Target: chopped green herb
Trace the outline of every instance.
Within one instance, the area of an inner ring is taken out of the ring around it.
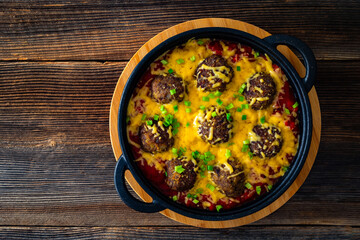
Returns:
[[[189,127],[190,125],[190,123],[188,121],[186,124],[186,127]]]
[[[191,102],[189,101],[184,101],[185,106],[191,106]]]
[[[215,94],[216,97],[218,97],[222,95],[223,94],[219,91],[216,91]]]
[[[239,96],[239,101],[244,101],[245,99],[245,97],[243,96]]]
[[[204,101],[208,102],[209,101],[209,97],[205,96],[203,98],[202,96],[202,101]]]
[[[227,108],[225,109],[229,110],[233,108],[235,106],[231,103],[225,107]]]
[[[246,86],[245,82],[244,85],[243,83],[239,91],[238,91],[241,95],[243,93],[246,87]]]
[[[178,197],[176,195],[172,197],[173,201],[177,201],[178,199]]]
[[[170,92],[171,96],[172,95],[176,94],[176,89],[171,89]]]
[[[197,159],[198,158],[200,153],[196,150],[197,151],[193,151],[192,153],[192,157],[195,159]]]
[[[201,178],[205,178],[206,177],[204,173],[205,172],[200,172],[200,174]]]
[[[224,104],[223,103],[221,99],[219,98],[215,101],[220,105]]]
[[[256,186],[256,191],[259,196],[261,192],[261,186]]]
[[[174,129],[172,132],[173,135],[176,135],[177,134],[179,130],[178,129]]]
[[[241,112],[242,110],[239,106],[236,110],[237,112]]]
[[[226,149],[226,153],[225,154],[226,158],[230,158],[231,156],[232,155],[230,150],[228,149]]]
[[[177,64],[181,64],[185,62],[184,59],[178,59],[176,60]]]
[[[216,190],[215,189],[215,187],[209,183],[205,186],[212,191]]]
[[[195,56],[191,56],[190,59],[193,63],[196,59],[196,57]]]
[[[168,64],[168,62],[164,59],[160,61],[162,62],[161,63],[164,65]]]
[[[296,102],[291,106],[294,108],[298,107],[299,103],[298,105],[298,102]]]
[[[268,185],[267,188],[269,191],[271,190],[273,186],[272,185]]]
[[[192,194],[188,193],[187,196],[187,198],[192,198]]]
[[[231,118],[231,113],[226,113],[226,117],[228,121],[229,121],[233,120]]]
[[[199,202],[199,200],[195,199],[192,201],[196,204],[200,203]]]
[[[141,120],[144,121],[146,119],[147,115],[145,114],[143,114]]]
[[[152,120],[148,120],[147,122],[146,120],[147,125],[152,126],[153,125],[153,121]]]
[[[285,173],[288,169],[288,166],[283,166],[282,169]]]
[[[160,108],[161,111],[164,111],[165,109],[164,105],[161,105]]]
[[[264,124],[265,122],[265,116],[261,117],[260,120],[261,124]]]
[[[208,171],[213,171],[213,166],[212,165],[208,165],[207,168]]]
[[[154,120],[158,121],[159,119],[159,115],[154,115]]]
[[[176,148],[172,148],[172,153],[176,155],[177,155],[177,149]]]
[[[284,108],[285,113],[289,115],[291,114],[289,110],[290,109]]]
[[[241,71],[241,67],[239,66],[238,65],[236,69],[238,70],[236,71]]]
[[[230,146],[235,144],[233,141],[232,143],[228,143],[227,147],[228,146]]]
[[[166,178],[168,175],[166,170],[165,173]]]
[[[128,115],[126,118],[126,123],[128,123],[130,121],[130,117]]]
[[[200,188],[196,190],[197,191],[195,192],[200,194],[204,191],[202,190],[204,189]]]
[[[201,45],[204,43],[202,40],[198,40],[197,42],[200,46]]]
[[[255,59],[256,58],[260,55],[259,52],[255,52],[254,55]]]
[[[174,105],[173,108],[175,113],[178,112],[178,105]]]
[[[249,109],[249,104],[242,104],[241,107],[242,105],[242,109]]]
[[[244,139],[243,144],[249,144],[250,142],[248,139],[246,140],[245,141]]]
[[[210,114],[214,117],[216,117],[217,116],[216,112],[213,112]]]
[[[214,99],[215,98],[215,94],[214,93],[210,93],[208,96],[209,98]]]
[[[241,151],[244,152],[246,152],[248,150],[249,146],[250,145],[244,144]]]
[[[247,182],[245,185],[246,188],[248,189],[252,189],[252,185],[251,184]]]
[[[179,166],[175,166],[175,171],[180,174],[185,171],[185,170],[182,165],[177,165]]]
[[[253,157],[253,153],[249,151],[248,154],[251,160]]]
[[[216,205],[216,208],[217,212],[221,211],[219,210],[223,208],[222,205]]]
[[[199,107],[201,110],[205,110],[206,107],[204,105],[200,105]]]
[[[170,68],[168,71],[171,75],[174,71],[174,70]]]
[[[191,112],[191,108],[186,108],[186,112],[189,113]]]
[[[246,120],[247,116],[248,115],[242,115],[242,120]]]
[[[203,172],[204,171],[206,170],[206,167],[203,165],[201,165],[200,168]]]

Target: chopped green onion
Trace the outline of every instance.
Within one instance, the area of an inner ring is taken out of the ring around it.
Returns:
[[[201,45],[204,43],[202,40],[198,40],[197,42],[200,46]]]
[[[244,85],[243,83],[239,91],[238,91],[241,95],[243,93],[246,87],[246,86],[245,82]]]
[[[185,106],[191,106],[191,102],[189,101],[184,101]]]
[[[174,129],[172,132],[173,135],[176,135],[177,134],[179,130],[178,129]]]
[[[195,192],[200,194],[204,191],[202,190],[204,189],[200,188],[196,190],[197,191]]]
[[[204,165],[201,165],[200,168],[202,171],[205,171],[206,169]]]
[[[235,144],[233,141],[232,143],[228,143],[227,147],[228,146],[230,146]]]
[[[179,166],[175,166],[175,171],[180,174],[185,171],[185,170],[182,165],[177,165]]]
[[[186,108],[186,112],[189,113],[191,112],[191,108]]]
[[[174,105],[173,108],[175,113],[178,112],[178,105]]]
[[[215,101],[220,105],[224,104],[223,103],[221,99],[219,98]]]
[[[269,191],[271,190],[273,186],[272,185],[268,185],[267,188]]]
[[[239,66],[238,65],[236,69],[238,70],[236,71],[241,71],[241,67]]]
[[[241,112],[242,110],[239,106],[236,110],[237,112]]]
[[[187,198],[192,198],[192,194],[188,193],[187,196]]]
[[[222,205],[216,205],[216,208],[217,212],[221,211],[219,210],[223,208]]]
[[[291,106],[294,108],[298,107],[299,103],[298,105],[298,102],[296,102]]]
[[[209,98],[214,99],[215,97],[214,93],[210,93],[208,96]]]
[[[254,55],[255,59],[256,58],[260,55],[259,52],[255,52]]]
[[[181,64],[185,62],[184,59],[178,59],[176,60],[177,64]]]
[[[193,151],[192,153],[192,157],[195,159],[197,159],[200,153],[196,150],[197,151]]]
[[[260,120],[261,124],[264,124],[265,122],[265,116],[261,117]]]
[[[215,189],[215,187],[209,183],[205,186],[212,191],[216,190]]]
[[[239,96],[239,101],[244,101],[245,99],[245,97],[243,96]]]
[[[180,127],[180,123],[176,121],[178,120],[174,119],[173,123],[173,127],[176,128]]]
[[[208,165],[207,168],[208,171],[213,171],[213,166],[212,165]]]
[[[147,115],[145,114],[143,114],[141,120],[144,121],[146,119]]]
[[[243,141],[244,144],[249,144],[251,142],[248,140],[249,139]]]
[[[168,60],[167,62],[164,58],[162,61],[161,59],[161,63],[164,65],[168,64]]]
[[[249,146],[250,145],[244,144],[241,151],[244,152],[246,152],[248,150]]]
[[[200,172],[200,174],[201,178],[205,178],[206,177],[204,173],[205,172]]]
[[[247,182],[245,185],[246,188],[248,189],[252,189],[252,185],[251,184]]]
[[[249,104],[242,104],[241,107],[242,105],[242,109],[249,109]]]
[[[231,113],[226,113],[226,117],[228,121],[231,121]]]
[[[248,154],[251,160],[253,157],[253,153],[249,151]]]
[[[216,91],[215,94],[216,97],[218,97],[222,95],[223,94],[219,91]]]
[[[147,125],[152,126],[153,125],[153,121],[152,120],[148,120],[147,122],[146,120]]]
[[[261,192],[261,187],[260,186],[256,186],[256,192],[259,196]]]
[[[159,119],[159,115],[154,115],[154,120],[158,121]]]
[[[200,105],[199,107],[201,110],[205,110],[206,107],[204,105]]]
[[[190,123],[188,121],[186,124],[186,127],[189,127],[190,125]]]
[[[205,96],[203,98],[202,96],[202,101],[204,101],[208,102],[209,101],[209,97]]]
[[[288,169],[288,166],[283,166],[282,169],[285,173]]]
[[[176,155],[177,155],[177,149],[176,148],[172,148],[172,153]]]
[[[226,158],[230,158],[231,156],[232,155],[230,150],[228,149],[226,149],[226,153],[225,154]]]
[[[248,115],[242,115],[242,120],[246,120],[247,116]]]
[[[176,94],[176,89],[171,89],[170,92],[171,96],[172,95]]]
[[[195,199],[192,201],[196,204],[200,203],[199,202],[199,200]]]
[[[168,71],[171,75],[174,71],[174,70],[170,68]]]
[[[161,105],[160,108],[161,111],[164,111],[165,109],[164,105]]]
[[[229,110],[233,108],[235,106],[231,103],[225,107],[227,108],[225,109]]]
[[[216,112],[213,112],[210,114],[214,117],[216,117],[217,116]]]
[[[126,123],[128,123],[130,121],[130,117],[128,115],[126,118]]]
[[[178,199],[178,197],[176,195],[172,197],[173,201],[177,201]]]
[[[166,170],[165,173],[166,178],[168,175]]]
[[[191,56],[190,59],[193,63],[196,59],[196,57],[195,56]]]
[[[291,114],[289,110],[290,109],[284,108],[285,113],[289,115]]]

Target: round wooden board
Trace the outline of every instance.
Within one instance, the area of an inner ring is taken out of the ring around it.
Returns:
[[[128,78],[135,67],[144,56],[161,42],[173,36],[182,32],[198,28],[211,27],[223,27],[236,29],[250,33],[261,38],[267,37],[271,34],[262,29],[250,24],[240,21],[218,18],[207,18],[194,20],[182,23],[165,30],[154,37],[144,44],[134,55],[124,69],[117,83],[111,104],[109,125],[111,141],[113,150],[116,160],[120,157],[122,153],[118,136],[118,113],[120,101],[123,89]],[[174,220],[186,224],[206,228],[226,228],[239,226],[251,223],[264,217],[272,213],[288,201],[302,185],[309,173],[313,165],[319,147],[321,131],[321,115],[319,102],[315,88],[313,87],[309,94],[313,117],[313,123],[312,140],[309,154],[303,168],[295,181],[285,193],[274,202],[267,207],[257,212],[245,217],[237,219],[224,221],[207,221],[199,220],[183,216],[167,209],[160,213]],[[305,69],[301,62],[291,50],[284,46],[279,46],[278,50],[282,52],[292,64],[298,72],[301,77],[305,76]],[[137,194],[146,202],[151,202],[152,199],[140,186],[129,171],[126,171],[125,178]]]

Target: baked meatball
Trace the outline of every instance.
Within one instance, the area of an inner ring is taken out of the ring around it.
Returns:
[[[168,150],[174,143],[174,139],[170,133],[172,131],[172,127],[171,125],[167,127],[162,124],[162,121],[160,122],[153,119],[149,119],[139,127],[140,145],[142,150],[152,153],[158,152],[162,152]],[[148,125],[149,121],[151,121],[152,125]]]
[[[281,133],[280,129],[274,126],[267,124],[261,125],[256,125],[253,129],[249,134],[250,142],[250,149],[252,153],[256,156],[261,157],[259,158],[271,157],[275,156],[281,149],[283,140],[282,141]]]
[[[226,85],[232,80],[233,76],[233,69],[229,65],[225,59],[220,56],[216,55],[211,55],[213,56],[208,57],[201,62],[197,68],[195,72],[195,76],[197,80],[197,86],[204,91],[209,92],[214,91],[218,91],[222,92],[226,89]]]
[[[186,157],[179,157],[181,158],[176,158],[168,161],[165,163],[166,167],[167,174],[166,181],[167,185],[173,190],[180,191],[184,191],[192,188],[193,187],[196,180],[196,175],[197,177],[196,171],[195,173],[196,162],[192,160],[190,160]]]
[[[231,116],[227,116],[228,111],[223,108],[219,108],[215,106],[208,107],[204,112],[200,112],[197,117],[198,129],[198,133],[204,141],[209,143],[213,145],[221,143],[226,142],[231,138],[233,126],[231,122],[232,121]]]
[[[173,76],[174,75],[157,75],[153,80],[151,83],[151,95],[154,100],[159,103],[166,104],[164,103],[169,103],[174,100],[176,100],[180,102],[183,100],[185,92],[185,88],[183,80],[181,78]],[[172,91],[176,92],[172,94],[171,90]]]
[[[252,108],[252,109],[257,110],[266,109],[273,101],[275,97],[276,93],[276,85],[274,81],[270,75],[262,72],[261,73],[257,73],[251,76],[247,82],[247,86],[244,91],[244,95],[247,101]]]
[[[234,170],[230,173],[229,169],[226,168],[225,163],[220,166],[215,166],[211,175],[212,180],[225,195],[229,197],[237,197],[243,192],[245,183],[245,175],[242,164],[235,158],[230,157],[227,162]]]

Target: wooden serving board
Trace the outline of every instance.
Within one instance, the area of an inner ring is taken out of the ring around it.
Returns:
[[[118,113],[121,96],[125,84],[134,68],[146,54],[159,44],[169,38],[182,32],[198,28],[211,27],[223,27],[236,29],[247,32],[261,38],[267,37],[271,34],[264,30],[253,25],[240,21],[218,18],[205,18],[182,23],[165,30],[154,37],[144,44],[134,55],[124,69],[117,83],[111,104],[109,125],[112,147],[116,160],[120,157],[122,153],[118,136]],[[223,221],[207,221],[199,220],[183,216],[167,209],[160,213],[174,220],[186,224],[206,228],[226,228],[239,226],[251,223],[264,217],[270,214],[279,208],[291,198],[304,182],[312,167],[319,147],[321,131],[321,115],[319,102],[315,88],[314,86],[309,95],[313,117],[313,124],[312,139],[309,154],[303,168],[295,181],[285,193],[274,202],[265,208],[255,213],[238,219]],[[283,53],[296,69],[301,77],[305,76],[305,69],[301,62],[291,50],[283,45],[277,48]],[[125,178],[137,194],[146,202],[151,202],[152,199],[140,186],[129,171],[126,171]]]

